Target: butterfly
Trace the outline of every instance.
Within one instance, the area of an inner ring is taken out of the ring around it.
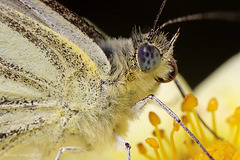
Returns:
[[[116,135],[122,135],[126,132],[128,122],[136,117],[142,110],[133,106],[143,98],[156,91],[160,83],[172,81],[177,73],[176,61],[173,57],[173,46],[179,34],[178,30],[170,39],[158,28],[154,28],[148,33],[142,33],[140,29],[134,28],[131,39],[121,38],[109,38],[85,19],[72,12],[54,0],[12,1],[0,0],[1,19],[0,46],[0,76],[1,80],[0,87],[0,154],[4,154],[19,144],[36,145],[43,153],[36,151],[36,158],[43,159],[55,148],[60,148],[67,135],[77,136],[80,140],[76,145],[83,146],[83,150],[90,150],[106,141],[116,141]]]
[[[51,151],[53,146],[63,141],[65,136],[69,134],[80,136],[84,146],[92,147],[97,143],[115,140],[115,133],[120,134],[125,132],[128,121],[134,118],[138,112],[131,106],[154,91],[161,82],[169,81],[176,76],[176,63],[172,56],[173,52],[173,45],[178,33],[173,36],[172,40],[168,41],[164,33],[159,30],[154,31],[151,35],[143,34],[136,28],[131,39],[110,39],[105,37],[85,20],[65,8],[56,1],[40,1],[1,1],[1,51],[1,107],[0,118],[1,124],[0,133],[1,145],[1,154],[20,143],[34,143]]]

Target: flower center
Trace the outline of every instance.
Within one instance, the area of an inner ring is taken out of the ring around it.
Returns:
[[[210,155],[216,160],[240,160],[240,155],[239,144],[238,144],[240,132],[240,107],[237,107],[233,115],[232,115],[226,120],[227,124],[231,127],[233,135],[229,135],[229,140],[222,140],[215,137],[213,141],[207,136],[202,127],[201,123],[197,114],[194,108],[198,106],[198,101],[196,97],[192,94],[186,95],[181,107],[182,111],[186,114],[182,118],[183,123],[190,128],[193,133],[203,144]],[[149,115],[149,119],[154,128],[153,135],[157,138],[147,138],[145,141],[154,151],[156,159],[158,160],[162,159],[166,160],[171,159],[176,160],[180,159],[199,160],[207,160],[209,159],[207,155],[197,147],[197,145],[188,137],[183,140],[183,144],[182,146],[186,148],[188,154],[183,153],[179,153],[174,140],[174,133],[178,132],[180,128],[180,125],[174,121],[173,123],[173,127],[170,133],[169,138],[165,135],[165,131],[158,128],[161,123],[161,121],[157,114],[150,112]],[[217,134],[221,128],[217,131],[216,122],[216,118],[215,114],[218,108],[218,102],[216,98],[212,98],[209,102],[207,107],[207,111],[211,113],[212,117],[212,131]],[[152,156],[147,154],[147,150],[141,142],[136,146],[138,146],[139,152],[143,155],[148,159],[152,159]],[[166,140],[168,146],[164,145],[163,140]],[[171,148],[171,151],[168,151],[168,148]]]

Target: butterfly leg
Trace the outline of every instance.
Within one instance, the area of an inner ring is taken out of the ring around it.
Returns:
[[[130,143],[125,140],[124,138],[117,134],[115,135],[117,140],[118,146],[120,144],[122,148],[123,145],[126,150],[126,160],[131,160],[131,158],[130,151],[131,147]]]
[[[59,160],[62,153],[66,151],[73,151],[82,152],[87,150],[87,148],[86,147],[74,146],[71,146],[67,147],[62,147],[60,148],[56,157],[55,160]]]

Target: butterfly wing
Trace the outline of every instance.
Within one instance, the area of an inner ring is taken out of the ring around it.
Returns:
[[[48,126],[45,131],[49,133],[49,125],[55,124],[59,124],[63,127],[55,127],[52,131],[56,137],[51,138],[56,140],[64,128],[64,123],[60,120],[62,115],[66,114],[64,110],[65,106],[69,105],[74,106],[74,104],[79,105],[84,103],[88,103],[93,99],[82,98],[87,91],[91,98],[100,93],[99,89],[101,78],[105,76],[104,71],[98,68],[96,64],[81,48],[51,29],[16,11],[0,3],[0,123],[0,146],[1,152],[15,144],[13,142],[18,142],[23,140],[25,135],[31,135],[31,132],[36,132],[39,130],[44,131],[42,128]],[[23,138],[19,138],[21,135]],[[91,42],[85,41],[86,43]]]
[[[27,15],[36,20],[47,26],[64,37],[71,41],[79,47],[81,47],[102,72],[107,73],[110,69],[110,65],[105,54],[103,52],[96,44],[94,41],[105,38],[105,36],[94,26],[88,22],[83,18],[79,16],[54,0],[23,0],[19,1],[15,0],[0,0],[4,3],[9,5],[20,12]]]

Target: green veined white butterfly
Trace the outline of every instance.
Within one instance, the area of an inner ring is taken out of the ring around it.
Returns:
[[[66,10],[61,17],[39,1],[0,1],[5,5],[1,5],[1,109],[1,131],[0,136],[2,141],[1,145],[2,153],[18,143],[25,143],[34,142],[48,152],[54,146],[48,144],[56,144],[64,140],[64,136],[68,134],[73,134],[80,137],[84,146],[92,146],[96,143],[115,138],[114,133],[120,133],[125,132],[125,128],[127,121],[133,118],[136,111],[131,108],[138,101],[156,90],[159,82],[171,80],[175,75],[175,61],[172,57],[172,50],[177,34],[173,37],[172,41],[168,41],[163,33],[158,31],[151,36],[135,32],[133,40],[125,39],[118,40],[114,39],[98,42],[99,38],[104,38],[104,35],[90,26],[82,19]],[[56,11],[62,8],[55,3],[55,1],[44,1],[53,6]],[[65,20],[66,18],[80,27],[81,31],[76,27]],[[23,15],[7,7],[9,6],[24,13]],[[149,46],[145,44],[147,38],[148,43],[152,43],[158,47]],[[34,21],[25,16],[26,14],[39,22]],[[101,49],[93,42],[90,38],[97,42]],[[150,50],[152,54],[150,58],[147,55]],[[157,57],[160,61],[154,61]],[[149,59],[150,67],[147,65]],[[143,53],[147,53],[145,58]]]
[[[151,35],[149,42],[154,43],[157,47],[150,46],[146,44],[147,35],[138,33],[136,28],[133,39],[107,39],[98,42],[102,49],[87,36],[84,34],[93,35],[94,41],[98,41],[99,37],[104,38],[101,34],[76,15],[68,11],[64,12],[60,15],[40,1],[1,1],[1,78],[1,152],[4,152],[18,143],[38,142],[36,144],[42,147],[47,147],[46,151],[51,151],[53,146],[48,144],[55,144],[64,140],[64,136],[68,134],[75,134],[81,137],[82,146],[93,146],[97,143],[108,141],[113,141],[115,138],[115,133],[121,134],[125,131],[128,120],[134,118],[137,113],[132,106],[138,101],[157,89],[160,81],[169,81],[175,74],[175,61],[172,57],[173,42],[176,40],[177,34],[172,38],[172,41],[168,41],[163,33],[159,31]],[[61,5],[54,1],[43,1],[56,10],[64,10]],[[81,31],[75,26],[66,21],[64,18],[68,19],[80,27]],[[25,14],[22,14],[14,10],[19,10]],[[136,51],[140,53],[137,59]],[[32,17],[35,21],[27,17]],[[156,56],[157,61],[153,60]],[[141,48],[139,52],[137,48]],[[157,69],[161,66],[161,70]]]

